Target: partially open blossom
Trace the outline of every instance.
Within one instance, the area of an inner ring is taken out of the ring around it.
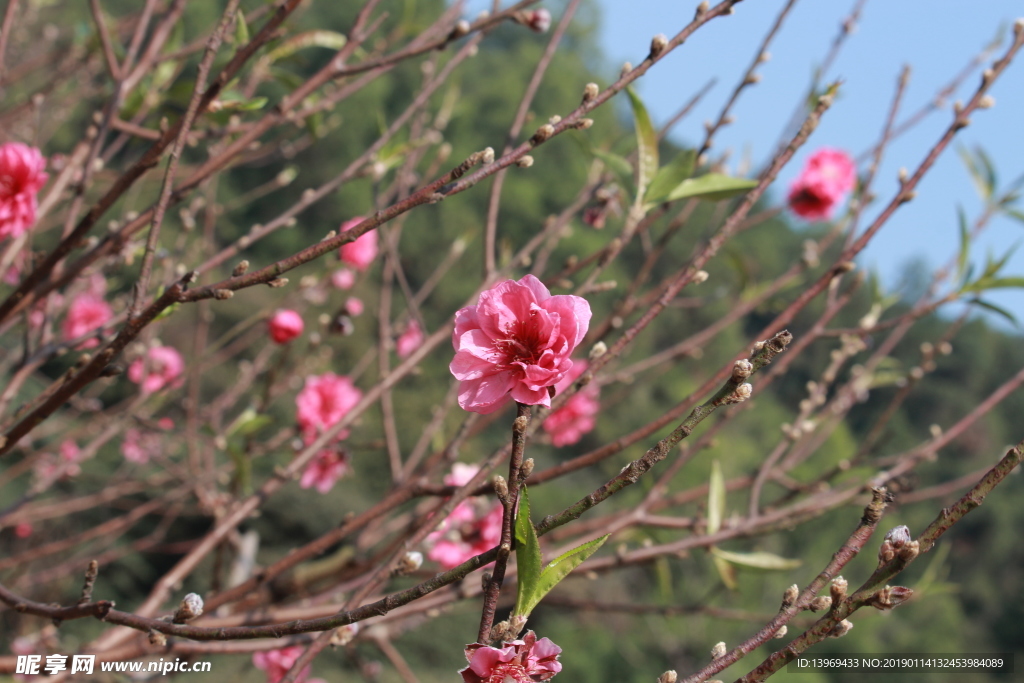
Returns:
[[[557,659],[562,650],[548,638],[537,639],[534,631],[528,631],[522,639],[504,643],[498,648],[475,643],[466,646],[465,653],[469,666],[459,672],[465,683],[524,683],[549,680],[561,671],[562,665]]]
[[[791,211],[808,220],[829,220],[835,208],[854,187],[856,183],[856,167],[850,156],[844,151],[826,147],[819,150],[809,157],[803,169],[789,189],[788,202]]]
[[[422,345],[424,339],[424,335],[421,328],[416,320],[410,320],[404,331],[396,341],[396,352],[400,358],[406,358]]]
[[[586,299],[572,295],[552,295],[534,275],[527,275],[518,281],[507,280],[480,294],[478,304],[461,309],[456,314],[453,342],[456,353],[450,367],[452,374],[460,381],[459,402],[464,409],[483,414],[491,413],[502,407],[509,393],[515,401],[525,404],[551,406],[548,388],[556,385],[574,366],[569,356],[587,333],[592,311]]]
[[[79,295],[72,300],[62,326],[63,338],[67,341],[83,336],[104,326],[113,316],[113,311],[103,298],[90,293],[85,293]],[[84,348],[92,348],[98,346],[99,340],[94,337],[83,342],[79,347]]]
[[[284,344],[296,338],[302,334],[304,327],[303,319],[296,311],[288,309],[278,309],[269,320],[268,327],[271,338],[276,344]]]
[[[164,346],[158,346],[150,349],[144,358],[138,358],[130,364],[127,375],[131,381],[141,385],[141,391],[147,394],[157,392],[165,387],[177,384],[184,367],[184,360],[178,351],[172,347]]]
[[[350,458],[346,451],[338,447],[323,448],[307,466],[300,479],[300,487],[306,489],[313,487],[321,494],[326,494],[332,489],[335,483],[349,471]]]
[[[377,235],[375,230],[371,230],[353,241],[345,244],[340,247],[339,255],[342,261],[351,265],[360,271],[366,270],[376,257],[378,250]],[[363,221],[364,217],[356,217],[344,223],[339,227],[342,233],[354,227]]]
[[[525,21],[527,26],[534,31],[541,33],[547,32],[550,27],[552,18],[548,9],[542,8],[536,10],[525,12]]]
[[[49,177],[44,171],[46,161],[38,149],[18,142],[10,142],[0,145],[0,240],[17,237],[32,227],[36,220],[37,194]]]
[[[279,683],[284,677],[295,662],[305,650],[303,646],[297,645],[290,647],[262,652],[258,652],[253,655],[253,664],[266,673],[267,683]],[[310,673],[311,665],[302,668],[295,679],[296,683],[323,683],[321,679],[307,679]]]
[[[477,555],[487,551],[499,544],[501,535],[503,508],[500,502],[492,502],[487,497],[470,497],[458,504],[439,527],[426,538],[426,543],[429,547],[427,558],[438,563],[445,569],[450,569]],[[451,486],[462,486],[469,482],[478,471],[478,466],[456,463],[451,473],[444,478],[444,483]]]
[[[599,388],[594,382],[590,382],[579,391],[570,397],[566,404],[551,413],[543,423],[544,430],[550,434],[553,446],[560,447],[577,443],[583,436],[594,428],[599,407]],[[556,396],[572,386],[575,381],[583,374],[588,366],[587,362],[576,360],[571,371],[555,386]]]
[[[362,392],[356,388],[349,377],[327,373],[323,375],[307,377],[304,388],[296,397],[297,422],[300,430],[309,443],[318,435],[338,422],[362,399]]]
[[[347,268],[342,268],[333,272],[330,277],[332,285],[336,288],[346,290],[351,288],[355,283],[356,276],[354,272]]]

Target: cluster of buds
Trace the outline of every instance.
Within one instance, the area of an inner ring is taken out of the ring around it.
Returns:
[[[878,557],[880,567],[890,562],[897,556],[905,563],[914,559],[919,554],[919,542],[911,540],[909,529],[904,524],[894,528],[887,533],[879,549]]]
[[[546,8],[541,8],[536,10],[520,12],[513,16],[514,20],[536,32],[541,33],[547,32],[550,28],[552,19],[550,12]]]

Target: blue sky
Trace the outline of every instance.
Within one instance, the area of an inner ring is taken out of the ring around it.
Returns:
[[[935,94],[1002,30],[1003,43],[994,56],[1001,56],[1010,40],[1012,21],[1024,13],[1021,0],[989,0],[967,3],[950,0],[868,0],[858,25],[826,78],[843,78],[843,91],[806,148],[781,175],[774,192],[780,198],[808,152],[821,145],[840,147],[857,154],[871,147],[881,130],[902,65],[910,64],[912,71],[902,110],[908,114],[934,98]],[[932,269],[946,263],[957,252],[957,206],[962,204],[970,220],[977,216],[983,207],[957,152],[957,146],[981,146],[991,155],[1003,185],[1024,173],[1024,59],[1021,55],[990,92],[996,107],[978,113],[921,184],[916,200],[901,208],[860,259],[861,265],[881,273],[884,282],[894,286],[905,263],[922,258]],[[771,59],[760,70],[762,83],[746,90],[733,111],[736,122],[717,136],[714,151],[731,150],[734,161],[749,156],[756,169],[766,160],[849,10],[854,0],[802,0],[796,3],[770,49]],[[701,140],[703,122],[716,117],[777,15],[785,0],[748,0],[736,6],[734,15],[711,21],[639,82],[638,89],[657,124],[666,121],[713,75],[719,81],[700,107],[678,126],[674,136],[682,145]],[[696,3],[676,0],[599,0],[603,13],[599,38],[608,58],[609,79],[624,61],[638,62],[645,57],[652,36],[661,32],[671,37],[692,18]],[[892,197],[899,168],[915,169],[952,118],[948,105],[891,145],[874,188],[882,201]],[[973,261],[983,261],[987,249],[1000,256],[1024,238],[1024,225],[1007,217],[994,220],[973,247]],[[1024,290],[1004,290],[985,297],[1013,312],[1024,325]],[[1009,261],[1005,274],[1024,275],[1024,248]],[[967,99],[977,86],[979,78],[971,76],[952,99]],[[868,209],[868,221],[880,210],[881,201]]]

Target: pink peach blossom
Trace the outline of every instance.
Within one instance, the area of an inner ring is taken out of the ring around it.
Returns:
[[[177,384],[184,367],[184,360],[178,351],[172,347],[161,346],[151,348],[146,355],[145,359],[138,358],[130,364],[128,371],[128,378],[133,382],[141,385],[141,391],[145,394],[153,393],[167,386],[173,386]]]
[[[595,382],[591,382],[571,396],[566,404],[551,413],[543,423],[543,427],[551,436],[552,444],[558,447],[574,444],[594,428],[599,407],[599,389]],[[572,369],[556,386],[556,396],[572,386],[587,368],[587,362],[576,360]]]
[[[313,487],[322,494],[328,493],[333,487],[336,482],[348,473],[350,465],[350,457],[346,451],[337,447],[322,449],[304,470],[300,480],[300,487],[306,489]]]
[[[167,417],[161,417],[157,422],[158,427],[163,430],[170,430],[174,428],[174,422],[171,418]]]
[[[354,297],[347,297],[345,304],[345,309],[348,314],[353,317],[359,317],[364,311],[364,304],[361,299]]]
[[[354,272],[347,268],[343,268],[335,271],[331,276],[331,283],[335,288],[345,290],[350,289],[355,284],[356,276]]]
[[[258,652],[253,655],[253,665],[266,672],[267,683],[279,683],[306,649],[302,645],[297,645],[289,647],[263,652]],[[296,683],[324,683],[322,679],[308,679],[312,665],[302,668],[296,678]]]
[[[396,341],[396,352],[400,358],[406,358],[422,345],[424,338],[423,332],[416,320],[410,320],[403,332]]]
[[[305,438],[310,442],[318,435],[340,421],[362,399],[362,392],[356,388],[349,377],[327,373],[323,375],[307,377],[304,388],[296,397],[297,420],[299,428]]]
[[[459,672],[465,683],[525,683],[549,680],[561,671],[562,665],[557,660],[562,650],[547,638],[537,639],[534,631],[528,631],[522,639],[504,643],[498,648],[475,643],[466,646],[465,653],[469,666]]]
[[[296,311],[288,309],[278,309],[269,320],[268,326],[271,339],[278,344],[284,344],[296,338],[302,334],[304,327],[303,319]]]
[[[788,203],[791,210],[798,215],[808,220],[828,220],[836,207],[856,184],[856,168],[854,162],[847,153],[841,150],[826,147],[818,150],[808,158],[805,166],[790,188],[788,196]]]
[[[378,250],[377,234],[375,230],[371,230],[353,241],[345,244],[340,247],[339,255],[342,261],[351,265],[361,271],[366,270],[376,257]],[[360,224],[365,218],[357,217],[347,221],[340,226],[340,232],[344,232]]]
[[[482,293],[478,304],[461,309],[456,314],[453,342],[456,352],[450,367],[452,374],[460,381],[459,402],[464,409],[483,414],[491,413],[501,408],[510,392],[514,400],[522,404],[551,406],[548,388],[557,384],[573,366],[570,355],[586,334],[591,316],[590,306],[585,299],[572,295],[552,295],[534,275],[527,275],[518,281],[507,280]]]
[[[97,330],[104,326],[113,316],[113,311],[107,302],[91,293],[85,293],[79,295],[72,300],[62,326],[62,331],[65,341],[69,341]],[[93,348],[99,345],[99,340],[93,337],[80,344],[80,348]]]
[[[32,227],[36,220],[37,194],[49,177],[44,171],[46,161],[38,149],[18,142],[10,142],[0,145],[0,240],[17,237]]]
[[[69,476],[77,476],[81,471],[79,464],[83,458],[83,454],[75,441],[70,439],[63,440],[59,447],[59,452],[64,468],[64,473]]]
[[[16,537],[22,539],[29,537],[33,533],[33,528],[31,524],[27,522],[20,522],[15,527],[14,532]],[[12,644],[12,652],[17,652],[14,647]]]

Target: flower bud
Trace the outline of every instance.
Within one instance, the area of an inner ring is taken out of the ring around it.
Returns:
[[[196,618],[203,614],[203,608],[204,604],[202,599],[197,593],[188,593],[182,600],[172,619],[172,622],[180,624]]]
[[[250,264],[248,260],[241,260],[235,267],[232,272],[232,276],[237,277],[243,275],[248,269]]]
[[[775,633],[772,637],[776,639],[780,639],[785,637],[788,631],[788,625],[782,625]]]
[[[518,159],[516,163],[518,167],[523,168],[528,168],[533,165],[534,161],[533,157],[529,155],[525,155],[519,159]]]
[[[703,0],[698,6],[696,10],[695,17],[696,21],[700,19],[709,11],[710,5],[707,0]]]
[[[357,622],[342,626],[335,630],[330,639],[330,645],[334,647],[345,646],[352,642],[360,630],[360,624]]]
[[[668,38],[663,34],[657,34],[652,39],[650,47],[650,58],[656,58],[663,54],[668,44]]]
[[[520,471],[520,477],[524,480],[530,476],[535,467],[535,463],[533,458],[527,458],[522,464]]]
[[[410,551],[405,553],[393,572],[394,576],[399,576],[408,574],[419,569],[423,561],[423,556],[421,552],[415,551]]]
[[[725,642],[719,642],[712,648],[711,653],[712,659],[718,659],[724,656],[727,652],[727,648]]]
[[[753,365],[747,359],[741,359],[736,361],[735,362],[732,371],[732,380],[738,382],[750,376],[753,370]]]
[[[527,12],[525,16],[525,25],[535,32],[542,33],[547,32],[550,27],[552,18],[550,12],[546,9],[542,8],[531,12]]]
[[[708,279],[709,275],[706,270],[699,270],[695,272],[691,280],[691,284],[700,284],[704,282]]]
[[[832,604],[837,605],[845,599],[848,586],[848,582],[841,576],[834,578],[831,584],[830,589]]]
[[[554,134],[554,127],[550,124],[545,124],[538,128],[531,140],[532,144],[538,144],[547,140]]]
[[[588,356],[590,361],[593,361],[603,356],[607,351],[607,345],[602,341],[597,341],[591,349]]]
[[[582,100],[585,103],[591,101],[597,97],[600,91],[599,87],[596,83],[590,82],[584,88]]]
[[[661,675],[657,680],[657,683],[676,683],[678,676],[676,670],[668,670]]]
[[[508,498],[509,491],[507,482],[504,477],[500,475],[495,475],[493,482],[493,487],[499,499],[503,501],[507,500]]]
[[[890,542],[894,550],[898,550],[911,541],[911,536],[908,527],[904,525],[900,525],[890,530],[885,536],[885,540]]]
[[[844,619],[831,630],[827,635],[832,638],[839,638],[845,635],[853,628],[853,624],[848,620]]]
[[[813,612],[817,612],[826,610],[830,608],[832,604],[832,598],[828,596],[818,596],[811,601],[808,606],[808,609]]]

